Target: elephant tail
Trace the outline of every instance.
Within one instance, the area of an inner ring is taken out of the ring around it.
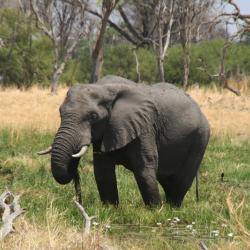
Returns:
[[[199,183],[198,181],[199,175],[199,169],[196,174],[196,201],[199,202],[199,191],[198,187]]]

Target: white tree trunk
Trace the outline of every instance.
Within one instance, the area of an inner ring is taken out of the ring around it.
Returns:
[[[58,66],[60,67],[55,66],[55,67],[52,78],[51,87],[51,93],[52,95],[56,95],[57,93],[58,87],[58,83],[61,76],[65,67],[65,62],[63,62]]]

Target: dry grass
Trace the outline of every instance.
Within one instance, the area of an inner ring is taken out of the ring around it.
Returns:
[[[46,130],[50,130],[54,131],[59,125],[59,114],[58,109],[64,98],[67,90],[66,88],[59,90],[58,95],[52,97],[49,93],[49,90],[45,89],[40,89],[35,87],[27,91],[21,91],[17,89],[12,89],[12,88],[0,91],[0,115],[1,119],[0,128],[10,127],[16,129],[28,128],[41,130],[42,131]]]
[[[66,224],[68,223],[61,218],[65,217],[57,211],[52,204],[46,210],[46,228],[44,225],[40,226],[28,220],[25,216],[18,219],[15,224],[16,232],[8,237],[4,241],[0,243],[0,249],[27,249],[29,250],[38,249],[103,249],[103,244],[106,240],[100,232],[95,232],[88,237],[84,237],[80,230]],[[58,96],[51,96],[48,89],[39,89],[35,87],[27,91],[22,91],[15,89],[0,90],[0,130],[7,127],[13,129],[13,131],[30,128],[40,131],[56,131],[60,122],[58,109],[64,98],[67,88],[60,89]],[[214,135],[228,134],[241,139],[250,139],[250,96],[248,91],[244,91],[241,97],[236,96],[226,90],[217,91],[219,90],[193,88],[188,90],[188,93],[198,102],[208,119]],[[244,242],[245,246],[249,247],[249,232],[245,227],[241,216],[243,204],[239,207],[236,206],[229,193],[227,201],[230,215],[233,220],[235,227],[240,229],[241,235],[240,240]],[[4,165],[15,163],[21,164],[34,169],[34,159],[24,155],[18,155],[7,159],[4,163]],[[211,249],[240,249],[239,240],[216,243],[211,245]],[[126,249],[140,249],[137,247],[133,247],[134,242],[132,241],[123,248]],[[16,141],[15,137],[20,135],[14,132],[10,140]],[[195,241],[193,249],[198,249],[198,243]]]
[[[58,96],[51,96],[48,89],[40,89],[35,87],[27,91],[22,91],[15,89],[8,89],[0,91],[0,116],[1,120],[0,125],[0,129],[8,127],[13,128],[18,130],[24,128],[36,129],[40,131],[48,130],[51,131],[56,131],[60,122],[58,109],[64,98],[67,91],[67,88],[60,89]],[[212,134],[228,134],[242,138],[250,138],[250,133],[249,127],[250,121],[250,94],[245,90],[241,97],[238,97],[226,90],[217,91],[219,90],[192,88],[188,92],[199,104],[204,112],[207,116],[212,129]]]
[[[53,203],[51,203],[50,207],[47,208],[46,213],[46,227],[42,226],[29,222],[30,220],[26,219],[25,216],[18,219],[15,223],[15,233],[12,234],[6,237],[4,241],[0,242],[0,249],[9,250],[48,250],[46,249],[55,250],[67,249],[78,250],[90,250],[115,249],[109,246],[112,245],[103,236],[100,231],[95,231],[88,235],[83,234],[81,230],[77,230],[77,228],[67,225],[65,221],[63,221],[63,214],[60,214],[57,209],[53,208]]]
[[[220,90],[222,91],[207,89],[201,89],[193,88],[188,91],[191,96],[197,101],[206,115],[212,129],[212,134],[216,135],[219,134],[228,134],[234,137],[237,137],[241,139],[246,139],[250,137],[250,132],[249,128],[250,120],[250,95],[248,91],[244,91],[240,97],[233,94],[227,90]]]
[[[250,248],[250,231],[246,228],[243,217],[243,210],[245,203],[245,196],[236,206],[236,202],[232,201],[232,194],[233,188],[231,188],[227,198],[227,204],[229,211],[231,222],[236,229],[241,233],[240,238],[246,245],[249,250]],[[248,219],[250,223],[250,216]]]

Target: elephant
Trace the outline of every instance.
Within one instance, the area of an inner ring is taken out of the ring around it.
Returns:
[[[136,83],[130,80],[119,76],[111,75],[106,75],[106,76],[100,79],[97,83],[98,84],[105,84],[109,83],[109,84],[113,83],[116,84],[114,83],[125,84],[136,84]]]
[[[118,206],[119,202],[115,169],[116,165],[122,165],[133,173],[145,205],[152,207],[161,203],[158,182],[163,188],[167,202],[176,207],[180,207],[187,192],[191,186],[198,171],[208,143],[210,135],[209,123],[196,102],[182,90],[171,84],[165,83],[160,83],[152,85],[147,85],[124,82],[109,81],[106,77],[106,81],[101,81],[94,84],[79,84],[70,88],[64,101],[60,107],[61,124],[56,134],[51,148],[41,153],[51,153],[51,170],[56,181],[61,184],[66,184],[75,179],[76,190],[79,190],[79,177],[77,169],[80,158],[87,150],[91,143],[93,147],[93,163],[95,179],[101,200],[104,204],[109,203]]]

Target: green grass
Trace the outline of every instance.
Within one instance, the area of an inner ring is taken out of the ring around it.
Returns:
[[[232,187],[232,201],[236,206],[245,197],[241,215],[239,207],[239,215],[246,230],[250,230],[250,219],[249,215],[250,203],[250,141],[239,141],[225,137],[211,139],[201,167],[200,184],[200,202],[196,203],[194,185],[188,193],[181,208],[175,209],[166,204],[161,207],[150,209],[146,208],[143,203],[134,179],[132,173],[121,167],[117,167],[117,174],[120,202],[120,206],[116,208],[109,206],[103,206],[100,201],[93,175],[91,152],[80,162],[80,169],[84,206],[89,215],[97,215],[96,222],[101,223],[97,228],[101,227],[114,241],[124,249],[150,249],[191,249],[198,248],[198,241],[202,240],[209,246],[213,248],[222,242],[238,241],[240,249],[244,249],[245,245],[241,240],[244,234],[230,213],[226,200]],[[17,132],[6,129],[0,132],[0,193],[6,188],[14,192],[22,194],[21,202],[23,207],[27,210],[26,217],[40,226],[46,226],[46,212],[52,204],[70,227],[82,227],[82,219],[73,203],[74,193],[73,184],[62,186],[54,181],[50,171],[50,158],[46,156],[42,157],[37,156],[36,152],[50,145],[53,139],[53,134],[42,134],[35,131],[22,130]],[[220,230],[219,237],[214,237],[212,230]],[[193,228],[195,232],[185,227],[194,222]],[[224,182],[219,181],[222,171],[225,175]],[[181,220],[177,223],[172,222],[175,216]],[[232,240],[228,235],[231,231],[235,236]],[[111,229],[105,229],[105,224],[111,224]],[[161,194],[164,200],[163,190]],[[162,224],[157,226],[157,222]]]

